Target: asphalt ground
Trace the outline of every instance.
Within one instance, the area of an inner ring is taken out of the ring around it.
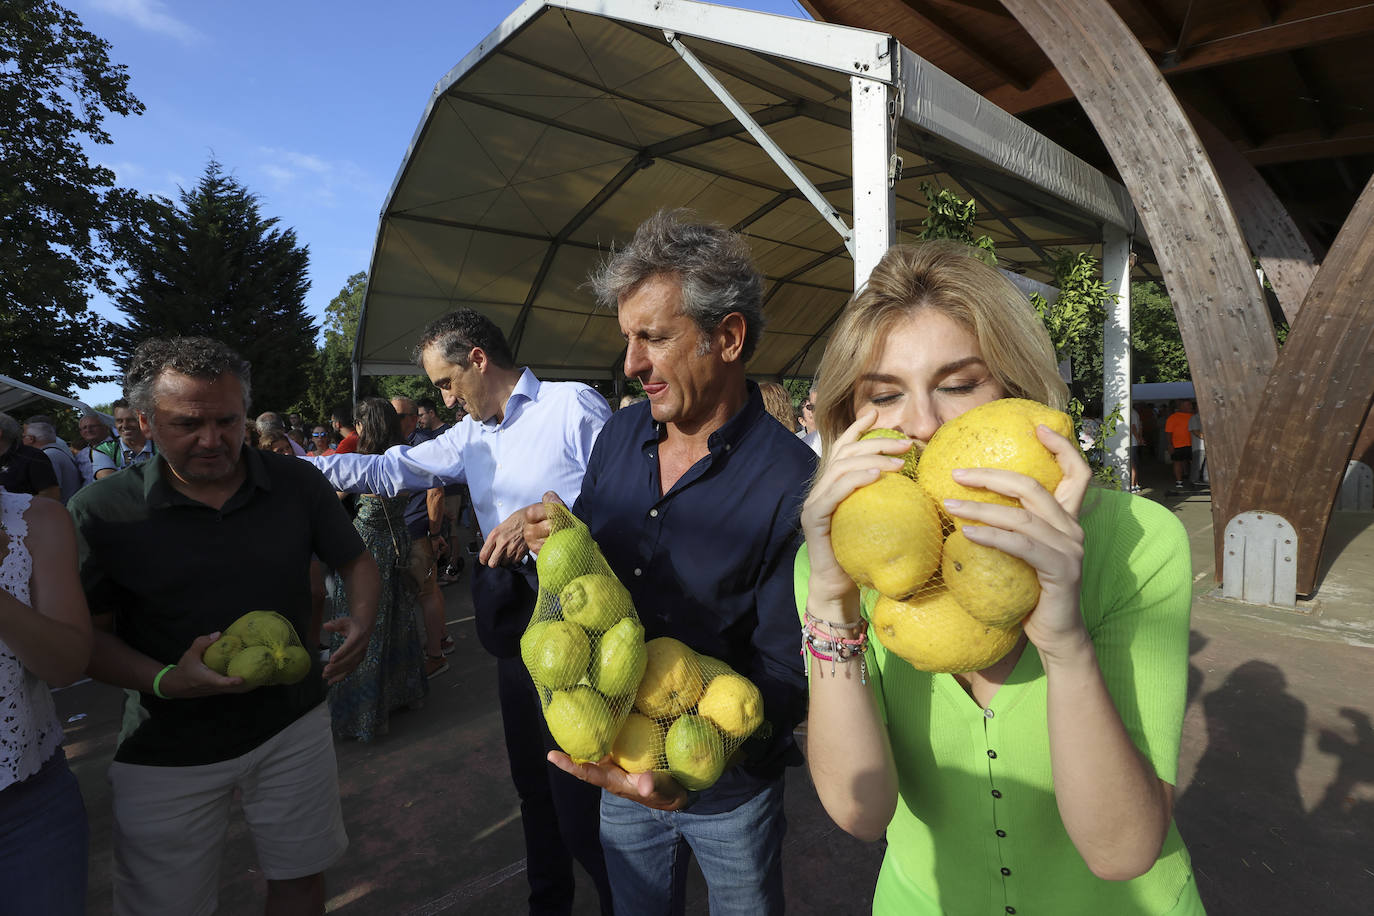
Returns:
[[[1374,817],[1374,513],[1339,513],[1332,527],[1321,589],[1295,611],[1244,605],[1215,596],[1210,503],[1206,490],[1176,493],[1151,475],[1147,495],[1173,508],[1190,532],[1196,574],[1189,701],[1181,755],[1175,818],[1194,859],[1199,886],[1209,913],[1337,914],[1374,912],[1374,860],[1369,856]],[[426,708],[394,715],[389,735],[372,744],[337,743],[342,802],[351,845],[343,859],[327,873],[328,912],[343,914],[514,914],[527,911],[519,805],[507,772],[492,660],[476,642],[466,571],[461,583],[445,588],[449,632],[457,642],[448,672],[433,679]],[[821,808],[804,768],[794,768],[787,779],[784,863],[788,911],[795,914],[856,914],[869,912],[883,845],[861,843],[836,828]],[[69,759],[82,787],[92,827],[88,911],[97,916],[110,912],[111,818],[107,771],[119,725],[123,692],[88,681],[56,693]],[[220,913],[260,913],[265,888],[241,817],[233,817],[221,870]],[[705,885],[694,867],[689,880],[687,913],[708,913]],[[574,914],[597,913],[590,885],[580,874]]]

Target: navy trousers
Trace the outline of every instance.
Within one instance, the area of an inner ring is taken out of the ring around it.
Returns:
[[[571,914],[574,889],[573,859],[585,868],[599,894],[601,912],[607,916],[613,913],[610,887],[599,837],[601,791],[557,769],[547,761],[547,752],[557,748],[548,732],[534,685],[519,656],[519,638],[533,611],[537,587],[532,566],[494,569],[479,564],[473,569],[472,588],[478,636],[487,650],[497,658],[498,690],[510,770],[520,800],[532,914]]]

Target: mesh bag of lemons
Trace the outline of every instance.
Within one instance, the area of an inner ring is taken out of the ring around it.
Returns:
[[[206,649],[203,659],[205,665],[223,675],[242,678],[251,687],[295,684],[310,672],[312,658],[302,645],[294,627],[289,620],[274,611],[251,611],[240,617],[224,630],[219,638]]]
[[[879,593],[869,612],[871,628],[884,647],[920,670],[932,672],[966,672],[984,669],[1002,659],[1019,641],[1022,622],[1039,601],[1039,582],[1034,569],[1025,561],[968,539],[962,532],[964,522],[943,513],[943,500],[951,499],[1019,506],[1019,501],[991,491],[959,485],[951,476],[955,468],[999,468],[1028,475],[1052,493],[1063,476],[1055,458],[1035,436],[1040,423],[1072,440],[1072,422],[1066,414],[1026,399],[1005,398],[983,404],[940,426],[923,451],[914,445],[901,472],[884,472],[877,481],[854,492],[838,506],[832,518],[831,541],[837,561],[859,586]],[[902,437],[896,430],[875,429],[864,436]]]
[[[607,756],[628,772],[667,771],[689,790],[705,789],[718,779],[732,753],[762,724],[762,697],[757,687],[720,660],[699,654],[677,639],[662,637],[647,641],[629,594],[610,569],[584,524],[559,503],[544,503],[552,529],[537,558],[539,586],[535,610],[521,640],[521,656],[539,692],[545,719],[553,739],[576,762],[599,762]]]

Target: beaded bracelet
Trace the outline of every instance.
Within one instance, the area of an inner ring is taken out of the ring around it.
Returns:
[[[802,655],[808,653],[818,660],[831,662],[832,676],[836,675],[836,663],[847,663],[855,658],[859,660],[862,684],[867,684],[867,674],[865,653],[868,643],[867,620],[850,623],[837,623],[818,619],[807,611],[804,616],[804,624],[802,630]],[[857,631],[857,635],[852,637],[841,637],[836,630]]]
[[[177,666],[174,664],[169,664],[162,669],[153,679],[153,692],[158,698],[165,699],[172,699],[160,692],[160,684],[164,676]]]

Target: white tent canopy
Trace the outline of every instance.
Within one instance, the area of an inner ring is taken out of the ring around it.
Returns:
[[[923,181],[978,202],[977,231],[995,239],[1000,265],[1032,282],[1050,280],[1044,262],[1053,248],[1095,249],[1107,229],[1125,237],[1141,235],[1126,190],[882,34],[682,0],[530,0],[438,82],[381,212],[354,357],[355,371],[370,374],[414,372],[409,353],[424,323],[452,308],[471,305],[491,317],[510,338],[518,361],[545,377],[615,378],[624,348],[614,315],[597,308],[584,283],[591,269],[659,207],[685,207],[746,234],[765,279],[765,332],[749,370],[757,376],[813,374],[832,322],[877,255],[891,242],[914,239],[927,212]]]
[[[26,417],[17,416],[16,411],[20,408],[35,402],[50,401],[74,408],[83,415],[93,413],[102,417],[107,424],[113,424],[113,418],[107,415],[98,413],[82,401],[62,396],[4,375],[0,375],[0,412],[8,413],[22,423]]]

